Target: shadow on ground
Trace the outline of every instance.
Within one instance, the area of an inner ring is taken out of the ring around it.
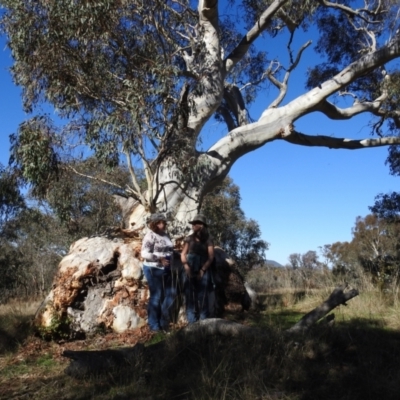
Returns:
[[[343,322],[334,326],[317,326],[305,336],[289,336],[281,329],[274,328],[272,324],[265,324],[263,336],[222,337],[199,334],[185,335],[173,334],[157,344],[146,347],[146,353],[124,368],[118,368],[96,377],[83,377],[76,379],[65,375],[62,371],[69,363],[53,363],[53,369],[33,364],[18,372],[18,363],[6,366],[1,375],[1,387],[0,398],[65,399],[174,399],[178,400],[201,399],[254,399],[339,400],[344,399],[361,400],[398,400],[400,391],[400,333],[388,330],[374,320],[358,319],[347,323]],[[287,313],[280,318],[287,320]],[[25,370],[31,371],[31,377]]]

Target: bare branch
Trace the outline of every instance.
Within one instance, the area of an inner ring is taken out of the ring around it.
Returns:
[[[374,52],[363,56],[358,60],[345,68],[334,77],[321,85],[300,96],[282,107],[271,109],[267,108],[262,114],[258,121],[235,129],[215,143],[207,152],[210,162],[215,166],[216,174],[226,175],[237,159],[246,154],[272,141],[284,138],[291,143],[311,146],[318,146],[334,148],[355,149],[378,146],[385,146],[395,144],[400,144],[400,138],[387,138],[358,140],[340,139],[324,136],[309,136],[298,134],[290,134],[292,124],[301,117],[317,110],[320,103],[325,101],[331,95],[341,90],[360,77],[394,59],[400,55],[400,36],[391,41],[388,45]]]
[[[264,79],[268,78],[279,90],[280,86],[280,83],[274,76],[278,71],[281,67],[280,63],[276,61],[272,61],[267,69],[262,75],[259,80],[251,82],[248,82],[241,87],[240,86],[240,91],[242,91],[248,87],[251,86],[255,86],[261,83]],[[273,64],[278,64],[275,68],[273,72],[272,70]]]
[[[365,26],[356,26],[356,24],[353,18],[349,16],[347,16],[348,21],[355,31],[362,32],[367,36],[370,38],[372,44],[370,46],[367,40],[367,42],[363,47],[363,52],[371,52],[376,50],[377,49],[376,44],[376,37],[375,33],[370,30]]]
[[[270,22],[273,17],[281,8],[289,0],[276,0],[266,9],[259,19],[255,24],[242,39],[238,45],[228,56],[224,61],[225,65],[225,73],[228,74],[234,67],[244,56],[247,52],[250,46],[261,34],[268,26]]]
[[[89,179],[104,183],[114,187],[116,187],[122,190],[126,190],[123,187],[113,182],[108,181],[104,179],[100,178],[90,175],[85,174],[78,171],[73,167],[70,165],[66,165],[65,167],[73,172],[78,175]]]
[[[296,59],[292,63],[288,69],[289,72],[292,72],[298,65],[300,61],[302,55],[306,48],[310,46],[312,43],[311,39],[310,41],[308,41],[304,44],[301,47],[298,53],[297,54]]]
[[[317,108],[319,103],[323,101],[331,95],[343,89],[360,77],[396,58],[400,56],[400,35],[397,40],[393,40],[386,46],[372,53],[367,54],[349,65],[331,79],[327,80],[319,86],[313,89],[292,101],[286,107],[292,110],[295,107],[302,105],[302,111],[294,119],[313,111]],[[269,115],[270,110],[266,109],[260,119],[265,118]]]

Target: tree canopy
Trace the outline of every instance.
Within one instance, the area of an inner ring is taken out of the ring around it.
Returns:
[[[358,279],[360,275],[360,271],[365,271],[376,282],[383,288],[390,283],[398,284],[400,271],[400,255],[399,226],[398,222],[390,218],[386,219],[375,214],[371,214],[364,217],[357,217],[352,232],[352,240],[349,242],[337,242],[323,247],[322,251],[326,259],[334,274],[343,276],[348,280],[353,280]]]
[[[185,220],[198,210],[204,195],[220,184],[238,158],[274,140],[282,140],[299,145],[351,149],[398,144],[400,123],[399,97],[400,77],[397,61],[400,55],[399,5],[397,0],[367,1],[230,0],[225,3],[217,0],[182,1],[170,0],[99,0],[95,1],[39,0],[0,0],[3,11],[0,22],[1,30],[7,37],[14,61],[12,72],[15,83],[22,86],[25,111],[36,111],[43,102],[50,103],[66,123],[57,125],[46,115],[35,114],[31,119],[22,123],[12,139],[12,162],[22,178],[34,185],[39,195],[69,166],[71,159],[95,155],[109,169],[123,163],[130,173],[130,183],[122,188],[142,206],[136,217],[157,210],[173,212],[179,222]],[[344,121],[362,113],[371,115],[371,132],[377,137],[355,140],[320,135],[312,136],[296,131],[296,120],[317,111],[330,118]],[[213,117],[225,124],[228,133],[205,151],[199,151],[203,127]],[[292,73],[300,64],[307,64],[308,75],[304,82],[304,93],[296,98],[287,97]],[[267,89],[272,98],[256,121],[250,119],[248,105]],[[269,57],[269,51],[282,36],[287,40],[287,58],[280,60]],[[311,39],[296,47],[293,40],[301,32],[310,32],[310,39],[317,35],[315,50],[321,58],[312,57]],[[146,187],[140,184],[138,173],[144,169]]]
[[[13,218],[19,211],[25,207],[25,203],[22,194],[21,194],[18,186],[18,182],[16,178],[11,171],[0,164],[0,232],[9,219]]]

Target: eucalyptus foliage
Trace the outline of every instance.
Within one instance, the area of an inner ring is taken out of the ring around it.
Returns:
[[[25,202],[18,186],[18,182],[15,176],[11,172],[11,171],[0,164],[0,237],[2,236],[3,232],[2,232],[4,225],[7,221],[11,219],[16,215],[23,209],[25,208]]]

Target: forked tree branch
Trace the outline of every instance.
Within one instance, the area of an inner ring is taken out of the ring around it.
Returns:
[[[312,42],[308,41],[299,50],[295,59],[289,67],[286,72],[281,83],[270,73],[267,75],[271,82],[279,89],[279,93],[277,98],[270,104],[268,108],[274,108],[279,106],[285,97],[287,92],[288,86],[288,82],[291,74],[296,67],[299,63],[302,55],[306,48],[310,46]]]

